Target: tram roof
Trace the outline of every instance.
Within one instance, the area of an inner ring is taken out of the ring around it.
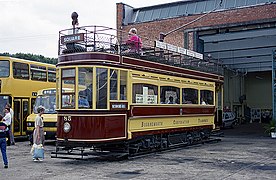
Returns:
[[[223,73],[222,63],[218,59],[214,59],[211,57],[206,57],[202,54],[166,43],[157,40],[143,39],[142,51],[138,53],[127,52],[125,49],[127,47],[125,43],[129,33],[124,31],[102,26],[84,26],[80,27],[67,29],[60,31],[59,36],[59,63],[76,57],[80,60],[84,60],[85,58],[94,59],[99,59],[102,55],[106,60],[114,63],[122,63],[123,59],[131,59],[132,61],[141,61],[140,65],[146,68],[163,66],[164,67],[175,67],[173,69],[185,69],[191,72],[197,71],[206,74],[212,74],[216,76],[221,76]],[[114,60],[118,58],[118,62]]]

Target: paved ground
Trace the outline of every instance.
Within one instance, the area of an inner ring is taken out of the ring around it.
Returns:
[[[258,179],[262,180],[267,179],[276,180],[276,140],[264,135],[260,124],[256,124],[241,125],[233,129],[223,130],[225,135],[219,143],[206,144],[168,152],[152,154],[150,156],[127,160],[113,162],[96,159],[92,159],[87,161],[74,160],[54,159],[50,159],[50,152],[54,150],[54,146],[49,144],[46,147],[46,156],[44,162],[33,162],[30,153],[30,147],[27,141],[21,142],[17,142],[15,146],[8,147],[8,154],[10,163],[8,169],[4,169],[0,165],[0,179],[6,180],[13,179],[68,179],[72,180],[79,179],[190,179]]]

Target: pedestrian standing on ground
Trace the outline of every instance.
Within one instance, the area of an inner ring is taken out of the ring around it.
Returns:
[[[10,129],[11,121],[11,119],[10,108],[5,108],[4,111],[5,115],[3,119],[3,122],[7,125],[8,129],[7,136],[8,137],[7,146],[10,146],[10,141],[11,143],[10,138],[10,131],[11,127]]]
[[[8,168],[8,161],[6,151],[7,144],[6,143],[6,138],[8,129],[6,124],[3,122],[3,118],[1,114],[0,116],[0,146],[3,160],[4,164],[4,168]]]
[[[40,145],[41,143],[44,147],[44,140],[45,140],[44,136],[44,132],[43,125],[44,127],[42,114],[44,114],[45,108],[43,106],[39,106],[37,109],[38,114],[35,119],[35,128],[33,134],[33,144]],[[36,161],[40,159],[37,158],[33,160],[35,160]]]
[[[5,107],[6,108],[10,108],[11,120],[10,128],[9,135],[9,139],[8,139],[10,144],[13,145],[15,145],[14,134],[13,136],[12,128],[13,126],[12,125],[14,121],[13,117],[14,119],[14,113],[13,109],[12,109],[10,104],[8,102]]]

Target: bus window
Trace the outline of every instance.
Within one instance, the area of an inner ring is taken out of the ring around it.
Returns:
[[[1,113],[3,113],[3,109],[4,110],[7,103],[11,104],[12,100],[11,96],[1,95],[0,96],[0,114],[4,115]]]
[[[118,91],[117,93],[118,89],[118,70],[116,70],[110,69],[110,100],[117,100],[118,98]]]
[[[55,106],[56,98],[55,93],[51,93],[53,94],[46,94],[38,95],[36,99],[34,109],[34,113],[37,114],[37,109],[39,106],[43,106],[45,108],[45,112],[43,113],[48,114],[52,114],[56,113],[55,108],[56,110],[56,104]]]
[[[13,76],[14,78],[23,79],[29,79],[29,68],[28,64],[16,62],[14,62],[13,65]]]
[[[78,74],[78,78],[79,98],[79,108],[92,108],[93,86],[92,87],[93,77],[93,69],[91,68],[79,68]]]
[[[47,79],[46,67],[43,66],[31,65],[31,69],[30,67],[31,73],[31,79],[33,80],[46,81]]]
[[[182,91],[182,103],[185,104],[198,104],[198,91],[197,89],[189,88],[183,88]]]
[[[96,108],[99,109],[107,109],[107,76],[108,70],[105,68],[96,68],[96,88],[97,86],[96,93]]]
[[[75,69],[73,68],[71,69],[63,69],[61,73],[62,73],[62,77],[61,81],[62,85],[62,95],[61,104],[62,104],[61,108],[75,108],[75,73]],[[72,90],[70,91],[65,91],[65,88],[68,88]]]
[[[5,61],[0,61],[0,77],[9,77],[10,71],[10,65],[8,60],[3,60]]]
[[[126,100],[127,94],[127,71],[120,71],[120,100]]]
[[[180,94],[180,89],[175,87],[169,86],[161,86],[160,91],[161,95],[160,93],[160,98],[161,104],[179,104]]]
[[[48,81],[51,82],[56,82],[56,69],[52,68],[48,68]]]
[[[136,83],[138,84],[133,84],[133,88],[132,101],[133,103],[144,104],[157,104],[158,91],[158,87],[154,85],[144,84]]]
[[[209,105],[214,105],[214,95],[213,91],[207,90],[200,90],[200,96],[201,104],[204,105],[208,104]]]

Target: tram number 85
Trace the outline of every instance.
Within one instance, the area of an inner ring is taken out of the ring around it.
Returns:
[[[71,116],[64,116],[63,119],[65,121],[71,121]]]

